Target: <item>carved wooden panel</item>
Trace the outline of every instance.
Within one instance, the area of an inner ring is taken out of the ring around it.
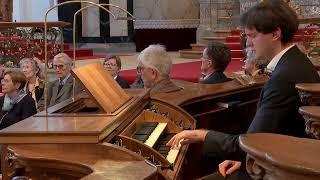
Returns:
[[[320,176],[320,163],[319,158],[315,158],[319,154],[320,146],[320,141],[318,140],[303,138],[292,137],[278,134],[257,133],[255,134],[240,135],[240,146],[247,154],[246,169],[253,180],[260,180],[264,179],[273,180],[318,180]]]

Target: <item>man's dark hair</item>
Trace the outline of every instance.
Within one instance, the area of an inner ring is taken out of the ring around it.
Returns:
[[[231,60],[231,52],[229,48],[224,44],[219,42],[210,42],[207,47],[207,49],[206,53],[209,58],[212,62],[214,64],[215,70],[220,71],[224,71],[228,65]]]
[[[271,33],[275,31],[279,28],[281,31],[281,42],[285,44],[292,41],[296,32],[298,29],[299,23],[297,15],[289,5],[282,0],[265,0],[259,3],[258,3],[240,16],[240,22],[241,26],[247,28],[251,29],[255,28],[259,32],[264,34]]]

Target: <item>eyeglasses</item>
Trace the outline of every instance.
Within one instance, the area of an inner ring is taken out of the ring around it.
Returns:
[[[110,63],[106,63],[103,65],[107,66],[111,66],[114,67],[118,65],[116,64]]]
[[[144,68],[143,66],[137,66],[136,71],[139,73],[143,73],[141,72],[145,69]]]
[[[65,65],[61,64],[57,65],[53,65],[53,69],[64,69],[65,67]]]
[[[7,83],[12,82],[10,80],[6,79],[1,79],[1,83],[4,84],[2,83]]]

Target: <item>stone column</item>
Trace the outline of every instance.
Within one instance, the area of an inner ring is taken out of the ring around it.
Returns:
[[[241,14],[247,10],[251,7],[255,5],[256,3],[262,1],[260,0],[239,0],[240,2],[240,14]]]
[[[11,22],[12,20],[13,4],[13,0],[1,0],[0,3],[0,21],[4,21]]]
[[[307,19],[314,18],[319,18],[320,16],[320,1],[318,0],[285,0],[288,1],[290,7],[294,9],[294,10],[297,14],[299,18],[300,19],[304,19],[309,18]],[[252,6],[258,2],[262,1],[260,0],[239,0],[240,2],[240,13],[242,13]]]
[[[134,16],[136,17],[136,21],[134,23],[134,29],[170,29],[191,28],[197,28],[199,24],[199,9],[198,0],[173,0],[175,1],[169,0],[134,0]]]
[[[207,36],[219,36],[219,34],[225,35],[226,34],[222,32],[226,32],[237,27],[240,11],[240,5],[238,0],[199,0],[200,6],[200,24],[197,31],[197,41],[201,43],[201,38]]]

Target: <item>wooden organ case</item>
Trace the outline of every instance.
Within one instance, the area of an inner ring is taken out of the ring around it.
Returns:
[[[26,176],[32,179],[179,179],[182,171],[182,167],[188,147],[184,146],[179,149],[172,150],[163,146],[170,136],[184,129],[195,129],[195,120],[185,111],[177,106],[171,105],[160,100],[152,100],[149,96],[149,91],[144,89],[124,91],[104,69],[100,63],[93,63],[72,70],[73,76],[81,82],[89,95],[78,94],[75,100],[70,99],[49,108],[47,114],[41,112],[0,131],[0,141],[2,145],[1,162],[4,180],[17,176]]]

